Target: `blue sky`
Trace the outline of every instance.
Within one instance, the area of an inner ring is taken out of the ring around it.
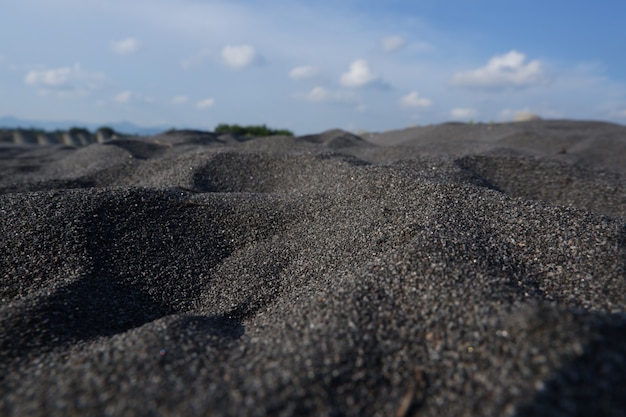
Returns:
[[[624,0],[583,1],[435,0],[317,0],[226,0],[4,0],[0,17],[0,116],[10,115],[24,119],[80,121],[103,124],[125,120],[144,126],[160,125],[211,129],[218,123],[263,124],[304,134],[335,128],[376,131],[448,121],[507,121],[526,111],[547,118],[592,119],[626,123],[626,31],[623,24],[626,8]]]

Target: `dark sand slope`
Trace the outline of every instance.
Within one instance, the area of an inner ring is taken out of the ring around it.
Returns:
[[[339,131],[298,138],[279,137],[249,140],[192,132],[95,144],[80,149],[6,145],[0,149],[0,335],[1,415],[222,416],[379,416],[626,415],[626,128],[608,124],[559,121],[486,126],[442,125],[362,138]]]

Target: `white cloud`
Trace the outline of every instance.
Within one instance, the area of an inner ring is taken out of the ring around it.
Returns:
[[[513,50],[506,54],[492,57],[486,65],[474,70],[456,73],[450,80],[450,84],[459,86],[470,87],[524,87],[539,84],[544,84],[550,80],[544,69],[541,61],[537,60],[526,62],[526,55]]]
[[[293,79],[302,79],[313,78],[319,74],[319,69],[315,67],[311,66],[299,66],[301,67],[296,67],[292,69],[289,73],[289,77]]]
[[[315,86],[309,93],[302,95],[297,95],[298,98],[301,98],[307,101],[316,102],[342,102],[346,103],[355,101],[356,97],[351,92],[333,91],[329,90],[321,86]]]
[[[467,119],[471,118],[476,117],[478,113],[476,109],[470,108],[453,108],[450,114],[453,118],[462,119]]]
[[[28,85],[39,88],[40,93],[47,94],[51,92],[56,94],[61,97],[70,97],[87,95],[92,91],[99,89],[104,85],[106,78],[103,74],[95,72],[84,71],[79,64],[75,64],[74,66],[40,70],[32,70],[27,73],[23,81]]]
[[[215,100],[212,98],[208,98],[197,102],[196,105],[197,108],[203,110],[201,109],[206,109],[214,106],[215,104]]]
[[[131,91],[127,90],[117,94],[114,98],[115,101],[119,103],[125,103],[129,102],[133,98],[133,94]]]
[[[115,95],[114,100],[119,103],[128,103],[132,102],[145,103],[152,103],[153,99],[152,98],[135,93],[129,90],[125,90]]]
[[[110,47],[113,52],[119,55],[129,55],[134,53],[138,51],[141,45],[141,44],[136,38],[127,38],[122,40],[111,42]]]
[[[380,77],[371,71],[366,60],[360,59],[352,63],[348,72],[344,73],[341,77],[340,81],[343,86],[348,87],[360,87],[380,81]]]
[[[416,107],[427,108],[432,105],[432,100],[422,97],[421,97],[417,91],[412,91],[407,95],[401,98],[400,105],[404,107]]]
[[[381,46],[385,52],[392,52],[398,50],[406,44],[406,40],[400,36],[388,36],[381,39]]]
[[[236,69],[241,69],[249,66],[255,63],[258,59],[258,57],[254,47],[247,45],[232,46],[228,45],[222,49],[222,58],[226,64]]]
[[[189,99],[188,96],[182,95],[177,95],[179,96],[176,96],[172,99],[172,103],[178,105],[186,103]]]
[[[25,78],[26,84],[35,86],[58,87],[68,84],[73,70],[70,66],[61,68],[48,70],[33,70],[28,72]]]
[[[331,98],[333,94],[329,91],[323,87],[319,86],[318,87],[314,87],[310,92],[307,97],[310,101],[326,101],[330,98]]]

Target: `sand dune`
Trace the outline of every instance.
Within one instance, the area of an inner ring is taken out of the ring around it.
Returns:
[[[344,416],[626,415],[626,349],[626,127],[595,122],[535,121],[492,125],[447,124],[360,136],[337,130],[304,137],[242,138],[181,130],[149,138],[124,138],[80,147],[2,144],[0,148],[0,357],[1,415]]]

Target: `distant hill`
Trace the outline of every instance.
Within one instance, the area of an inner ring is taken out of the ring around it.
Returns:
[[[0,129],[37,129],[49,131],[62,130],[68,130],[74,127],[78,127],[85,128],[94,132],[99,128],[103,126],[109,127],[118,132],[125,134],[147,136],[158,134],[172,127],[170,126],[161,126],[145,127],[139,126],[127,121],[123,121],[114,123],[105,123],[99,124],[89,123],[85,123],[77,121],[51,121],[29,120],[20,119],[10,116],[0,117]]]

